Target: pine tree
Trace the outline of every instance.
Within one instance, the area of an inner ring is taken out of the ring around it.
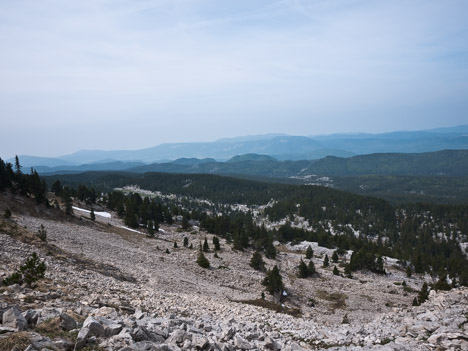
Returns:
[[[339,259],[338,255],[336,250],[335,250],[332,255],[332,261],[335,263],[337,263]]]
[[[265,250],[265,255],[267,258],[274,259],[276,258],[277,252],[275,246],[274,246],[272,241],[269,240],[267,246]]]
[[[176,248],[178,248],[178,245],[176,241],[174,241],[173,247]]]
[[[375,272],[379,274],[386,274],[383,263],[383,259],[381,255],[379,255],[376,262]]]
[[[308,259],[312,259],[313,257],[313,252],[314,254],[312,247],[309,245],[306,251],[306,258]]]
[[[17,155],[15,155],[15,168],[16,172],[18,175],[22,173],[21,170],[22,166],[20,164],[19,159]]]
[[[350,266],[350,264],[346,264],[344,269],[344,273],[346,277],[351,279],[352,277]]]
[[[95,216],[94,209],[91,209],[90,215],[90,219],[93,221],[95,221],[96,217]]]
[[[31,287],[33,283],[45,276],[46,266],[44,262],[40,260],[36,253],[34,251],[32,254],[18,270],[9,277],[3,280],[3,283],[6,285],[18,284],[25,283],[27,287]]]
[[[252,256],[251,260],[250,261],[250,266],[256,270],[262,271],[265,270],[265,263],[260,252],[256,251],[255,251]]]
[[[148,236],[150,237],[154,237],[154,231],[153,222],[152,220],[148,220],[147,225]]]
[[[183,216],[182,223],[182,229],[187,230],[189,230],[191,227],[191,225],[190,225],[187,217],[185,216]]]
[[[419,293],[418,294],[418,303],[421,304],[425,302],[428,298],[429,297],[429,293],[428,286],[426,282],[424,282],[422,287]]]
[[[206,236],[203,244],[203,252],[209,252],[209,247],[208,242]]]
[[[266,289],[266,291],[272,295],[276,295],[281,293],[284,289],[284,285],[282,279],[282,277],[280,273],[279,269],[276,264],[272,270],[268,270],[264,279],[261,284],[264,285]]]
[[[315,266],[312,260],[310,260],[308,264],[308,267],[309,275],[314,275],[312,274],[316,273],[316,271]]]
[[[218,237],[216,236],[214,236],[212,240],[215,250],[218,251],[220,250],[220,242]]]
[[[323,267],[328,267],[329,265],[329,258],[327,254],[326,253],[323,263]]]
[[[339,275],[339,271],[337,267],[335,266],[334,265],[333,274],[335,275]]]
[[[303,260],[301,258],[301,260],[297,268],[298,268],[298,277],[301,278],[306,278],[310,275],[309,270],[307,266]]]
[[[203,268],[208,269],[210,266],[210,264],[208,260],[205,256],[202,251],[199,251],[199,253],[196,261],[199,266]]]
[[[188,238],[186,237],[184,237],[183,241],[183,245],[184,247],[188,247],[189,241],[188,243]]]
[[[408,264],[406,268],[406,276],[409,278],[411,278],[413,272],[411,267],[412,266]]]
[[[446,291],[451,290],[451,287],[449,283],[448,285],[447,278],[447,274],[443,273],[439,275],[439,279],[434,286],[434,288],[436,291],[441,290]]]

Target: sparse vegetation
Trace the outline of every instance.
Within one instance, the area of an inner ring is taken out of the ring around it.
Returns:
[[[32,287],[34,283],[45,276],[46,266],[44,262],[40,260],[36,253],[34,252],[28,257],[23,265],[15,272],[10,276],[4,279],[3,282],[5,285],[20,284],[25,284],[29,287]]]

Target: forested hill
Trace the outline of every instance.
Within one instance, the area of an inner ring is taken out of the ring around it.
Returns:
[[[376,174],[381,175],[402,175],[425,176],[464,176],[468,174],[468,150],[444,150],[442,151],[412,154],[394,153],[384,153],[356,156],[349,158],[342,158],[330,156],[313,163],[307,170],[307,172],[313,172],[317,174],[333,176],[364,175]]]
[[[297,176],[304,176],[312,174],[327,176],[385,175],[432,176],[463,176],[468,174],[468,150],[444,150],[435,152],[409,154],[397,153],[384,153],[356,156],[348,158],[329,156],[320,160],[306,161],[278,161],[270,157],[258,155],[254,158],[250,155],[239,156],[228,162],[209,162],[193,165],[187,165],[168,163],[159,163],[127,169],[127,171],[139,173],[154,172],[183,173],[235,174],[283,178]]]
[[[428,270],[436,273],[441,269],[447,269],[451,272],[461,272],[465,270],[466,260],[459,243],[465,241],[468,230],[468,205],[409,205],[393,206],[385,200],[358,195],[323,187],[272,183],[246,180],[214,175],[198,175],[153,173],[141,174],[117,173],[112,174],[94,173],[85,173],[78,175],[68,175],[52,176],[46,178],[49,184],[55,183],[59,180],[62,186],[77,188],[80,183],[98,190],[111,192],[113,188],[129,185],[136,185],[142,189],[177,195],[178,202],[192,218],[199,218],[204,228],[217,234],[235,233],[246,218],[232,209],[239,208],[236,204],[247,204],[250,214],[261,206],[266,217],[270,221],[294,220],[301,217],[315,230],[307,231],[284,225],[274,236],[283,241],[305,240],[318,242],[322,246],[359,250],[365,246],[372,252],[412,261],[417,272]],[[251,226],[244,223],[247,229],[237,234],[246,236],[245,243],[255,239],[248,236],[257,233]],[[146,211],[139,205],[132,211],[144,218]],[[123,200],[122,196],[113,191],[109,198]],[[125,208],[130,209],[129,204],[112,207],[120,208],[123,216]],[[206,218],[206,213],[217,213],[211,218]],[[341,235],[330,235],[333,231]],[[141,198],[138,203],[143,204]]]

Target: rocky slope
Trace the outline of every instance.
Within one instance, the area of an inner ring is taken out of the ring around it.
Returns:
[[[299,350],[303,349],[362,350],[393,350],[468,349],[468,290],[460,288],[447,292],[431,292],[429,300],[421,306],[412,307],[410,303],[426,277],[407,278],[392,259],[386,262],[387,276],[380,276],[368,273],[357,273],[350,279],[332,274],[333,264],[326,268],[320,267],[327,249],[314,246],[314,262],[320,274],[314,278],[300,279],[296,276],[296,266],[304,255],[301,246],[278,247],[280,253],[276,261],[266,260],[269,268],[276,264],[280,267],[287,293],[281,312],[271,311],[268,294],[264,303],[261,299],[263,273],[255,271],[248,265],[252,252],[235,252],[223,240],[216,259],[213,252],[206,254],[212,266],[208,271],[195,264],[199,243],[207,236],[211,245],[211,236],[197,231],[183,232],[176,227],[163,227],[155,239],[122,228],[119,219],[98,217],[96,223],[81,217],[77,210],[74,219],[9,206],[14,209],[12,219],[2,221],[0,232],[0,279],[10,275],[34,250],[47,263],[46,277],[33,289],[16,285],[0,288],[0,350],[70,350],[74,349],[97,350]],[[47,229],[47,243],[40,241],[35,234],[41,224]],[[193,245],[193,249],[181,247],[185,235]],[[175,240],[180,248],[174,248]],[[260,303],[266,307],[255,306]]]

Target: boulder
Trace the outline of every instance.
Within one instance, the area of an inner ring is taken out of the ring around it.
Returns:
[[[16,329],[17,331],[21,331],[26,330],[28,325],[27,321],[17,306],[14,306],[3,313],[2,321],[3,327],[7,327]]]
[[[65,313],[62,313],[60,316],[60,326],[63,330],[68,331],[70,331],[77,328],[77,323],[72,317]]]
[[[234,338],[234,343],[237,348],[244,350],[250,350],[254,348],[254,346],[249,342],[247,340],[243,338],[239,335],[235,335]]]
[[[90,331],[89,329],[84,327],[84,328],[81,329],[77,337],[76,343],[75,346],[75,350],[79,350],[85,346],[89,337],[91,336]]]
[[[106,337],[110,337],[116,335],[117,335],[121,332],[123,328],[122,325],[115,323],[111,323],[113,324],[104,325],[105,335]]]
[[[185,340],[191,340],[192,338],[192,336],[181,329],[175,329],[171,335],[166,341],[168,343],[178,344],[182,344]]]
[[[84,321],[83,326],[83,328],[85,328],[89,329],[89,334],[97,337],[101,337],[105,336],[105,332],[104,328],[99,322],[99,321],[94,318],[90,316]]]
[[[30,309],[22,313],[23,316],[26,320],[29,326],[33,326],[37,324],[40,314],[37,310]]]

